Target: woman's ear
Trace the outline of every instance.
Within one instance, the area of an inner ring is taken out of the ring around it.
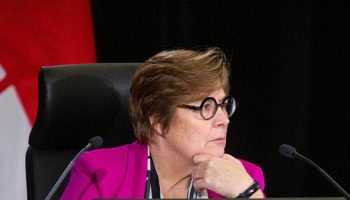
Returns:
[[[160,136],[164,136],[164,132],[162,126],[161,127],[160,123],[156,122],[155,118],[156,117],[153,116],[149,117],[149,118],[151,126],[156,134]]]

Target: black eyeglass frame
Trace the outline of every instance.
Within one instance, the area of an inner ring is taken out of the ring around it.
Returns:
[[[208,120],[212,119],[215,115],[217,111],[218,107],[221,107],[221,109],[224,109],[225,105],[225,101],[228,100],[232,99],[233,103],[233,105],[231,105],[235,108],[233,108],[231,113],[227,113],[228,117],[227,115],[228,118],[232,116],[234,113],[236,109],[237,105],[236,100],[231,96],[229,95],[223,98],[222,103],[217,103],[216,99],[212,97],[206,97],[202,102],[200,106],[196,106],[184,104],[179,105],[176,107],[184,108],[197,111],[200,111],[200,114],[203,119]],[[215,103],[215,109],[212,116],[208,118],[204,117],[202,110],[204,105],[208,100],[213,100]]]

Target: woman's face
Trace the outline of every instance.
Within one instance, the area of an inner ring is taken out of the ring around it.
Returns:
[[[201,153],[209,154],[215,156],[221,157],[223,156],[226,143],[227,128],[229,123],[229,120],[222,109],[219,107],[215,115],[212,119],[206,120],[202,118],[199,111],[182,108],[177,108],[172,123],[164,137],[167,142],[168,147],[186,159],[192,159],[194,155]],[[221,103],[221,101],[225,96],[224,90],[221,89],[210,94],[210,96],[215,98],[218,103]],[[189,105],[200,106],[202,100],[188,103]]]

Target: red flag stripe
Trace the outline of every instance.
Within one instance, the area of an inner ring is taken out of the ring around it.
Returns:
[[[0,82],[0,92],[10,85],[15,85],[26,111],[32,123],[35,120],[37,99],[37,85],[36,81],[38,68],[42,66],[63,64],[80,63],[89,63],[96,62],[96,57],[90,3],[88,0],[55,1],[39,0],[35,1],[27,0],[18,0],[14,1],[2,1],[0,4],[0,30],[2,30],[0,34],[0,60],[8,76]]]

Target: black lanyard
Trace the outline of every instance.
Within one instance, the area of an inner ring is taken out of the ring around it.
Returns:
[[[151,159],[151,169],[150,180],[152,192],[152,198],[158,198],[159,200],[160,196],[160,188],[158,176],[156,171],[155,168],[152,157]]]

